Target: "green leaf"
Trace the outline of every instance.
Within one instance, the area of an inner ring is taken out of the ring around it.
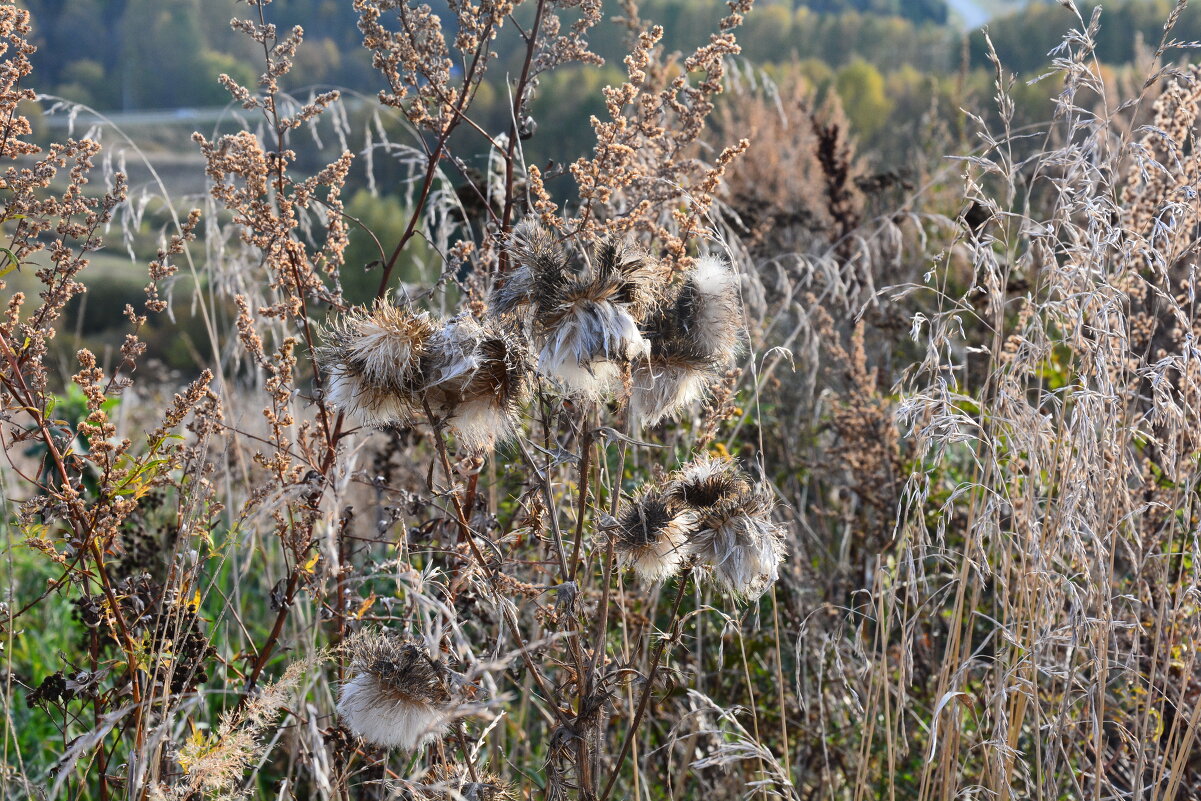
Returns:
[[[20,266],[18,259],[10,249],[4,248],[0,248],[0,252],[6,257],[4,261],[4,266],[0,268],[0,277],[4,276],[16,269]]]

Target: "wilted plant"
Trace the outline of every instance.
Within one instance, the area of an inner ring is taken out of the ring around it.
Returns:
[[[693,569],[715,572],[735,594],[756,597],[784,552],[760,547],[771,504],[744,499],[709,530],[698,511],[649,474],[670,472],[695,443],[691,428],[715,430],[726,418],[696,403],[718,393],[743,344],[741,253],[704,240],[724,170],[744,143],[704,160],[700,143],[746,3],[733,5],[718,34],[680,62],[657,51],[658,31],[646,31],[627,63],[628,83],[607,93],[612,123],[597,123],[596,157],[575,164],[580,200],[576,217],[560,217],[542,173],[526,169],[519,145],[537,76],[569,61],[595,62],[586,33],[601,20],[600,5],[531,1],[532,25],[517,4],[452,4],[453,35],[428,7],[356,0],[363,38],[385,83],[380,105],[402,119],[416,146],[402,149],[414,188],[404,233],[381,252],[378,293],[365,305],[348,304],[342,286],[351,228],[342,200],[355,165],[335,91],[297,99],[283,91],[304,31],[279,31],[257,0],[250,19],[232,22],[264,55],[258,83],[221,82],[258,128],[195,136],[211,188],[202,211],[179,215],[165,196],[171,227],[150,267],[145,314],[170,311],[177,260],[203,279],[195,295],[216,367],[163,405],[159,421],[132,394],[146,315],[127,308],[132,331],[113,369],[83,350],[72,382],[86,399],[86,416],[74,423],[54,417],[58,377],[44,359],[89,253],[126,198],[120,175],[104,195],[85,191],[96,142],[56,144],[37,162],[16,104],[30,99],[26,15],[3,6],[5,138],[11,260],[22,269],[50,239],[50,264],[39,269],[43,305],[31,311],[15,292],[0,328],[4,447],[36,439],[47,465],[20,464],[3,489],[22,504],[9,532],[61,572],[38,598],[11,598],[3,624],[9,637],[28,643],[27,615],[51,616],[60,596],[77,611],[84,641],[47,676],[9,678],[6,710],[15,716],[14,689],[30,703],[19,713],[55,734],[29,762],[52,770],[4,773],[81,797],[192,798],[262,793],[277,779],[299,798],[372,797],[385,786],[418,798],[523,798],[536,782],[550,798],[608,799],[644,782],[648,748],[662,733],[645,723],[681,630],[697,617],[685,605]],[[516,22],[526,62],[513,82],[512,130],[488,133],[472,116],[472,100],[492,62],[490,49]],[[477,136],[496,168],[463,190],[486,198],[483,228],[453,207],[451,146]],[[425,291],[397,284],[416,241],[442,260]],[[651,585],[677,578],[674,604],[661,605],[653,587],[625,588],[623,564]],[[661,450],[631,434],[688,413],[678,429],[641,434],[683,447]],[[300,150],[328,124],[339,147],[330,157]],[[49,190],[60,169],[70,173],[61,195]],[[390,129],[377,117],[371,138]]]

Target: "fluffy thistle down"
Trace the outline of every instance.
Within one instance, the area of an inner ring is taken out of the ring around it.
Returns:
[[[519,315],[529,327],[537,344],[539,372],[556,381],[567,393],[598,400],[614,388],[625,367],[648,352],[648,344],[639,328],[639,322],[654,305],[656,280],[661,272],[657,262],[626,241],[612,236],[602,241],[587,264],[572,265],[561,245],[534,220],[526,220],[516,228],[508,249],[517,266],[493,295],[492,306],[497,313]]]
[[[750,598],[756,598],[779,577],[778,568],[785,555],[783,530],[770,520],[775,501],[766,489],[754,486],[735,462],[703,457],[680,470],[670,482],[668,494],[693,512],[697,518],[695,530],[688,540],[688,554],[711,567],[715,581],[732,594]]]
[[[396,306],[387,300],[380,300],[370,307],[360,307],[350,310],[325,332],[324,345],[319,349],[318,358],[325,373],[325,400],[332,406],[364,424],[371,425],[410,420],[420,408],[419,393],[422,382],[422,362],[428,351],[431,338],[438,329],[427,313],[416,313]]]
[[[688,274],[672,302],[665,305],[653,315],[647,333],[650,345],[648,358],[639,362],[633,370],[630,414],[635,426],[655,425],[700,399],[735,359],[740,343],[741,312],[737,290],[737,277],[724,262],[714,257],[704,257]]]
[[[426,403],[468,450],[486,450],[513,432],[518,410],[528,390],[529,356],[527,347],[494,321],[480,321],[465,314],[438,325],[426,312],[414,313],[381,300],[371,307],[352,309],[325,333],[325,343],[318,353],[327,376],[326,400],[333,406],[366,424],[410,424],[423,417]]]
[[[528,349],[520,340],[492,321],[481,322],[470,316],[462,315],[446,323],[432,339],[423,372],[426,377],[426,397],[433,412],[444,419],[448,427],[465,448],[477,451],[490,449],[497,441],[510,437],[515,430],[519,410],[528,390],[529,358]]]
[[[698,524],[698,516],[683,505],[679,500],[657,486],[645,489],[624,505],[619,515],[614,536],[615,549],[623,565],[629,566],[642,582],[648,585],[663,581],[677,573],[686,558],[688,538]]]
[[[412,750],[441,736],[450,721],[451,694],[450,689],[451,673],[445,666],[431,658],[425,649],[396,635],[373,632],[358,635],[344,646],[351,657],[350,680],[342,686],[336,710],[348,729],[364,740],[377,746]]]

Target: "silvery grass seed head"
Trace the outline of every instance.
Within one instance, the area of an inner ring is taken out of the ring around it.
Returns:
[[[363,632],[351,639],[344,647],[350,658],[350,679],[341,687],[337,711],[346,727],[357,736],[374,745],[411,751],[441,736],[449,724],[452,698],[450,690],[451,673],[442,663],[432,658],[424,648],[397,635],[380,632]]]

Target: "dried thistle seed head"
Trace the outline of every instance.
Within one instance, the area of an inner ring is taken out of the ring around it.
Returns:
[[[325,398],[332,406],[368,424],[409,420],[419,407],[415,394],[421,383],[421,365],[436,327],[429,315],[397,307],[386,299],[378,301],[371,307],[358,307],[349,311],[324,332],[324,342],[316,354],[326,377]]]
[[[646,488],[624,505],[619,515],[614,535],[614,547],[622,563],[630,567],[645,585],[663,581],[678,572],[685,559],[689,534],[696,528],[698,521],[696,514],[686,508],[661,487]]]
[[[709,471],[698,480],[687,484],[687,493],[699,504],[696,508],[699,525],[688,541],[688,554],[709,566],[717,582],[734,595],[753,598],[758,596],[778,578],[778,568],[785,555],[783,530],[770,520],[774,505],[773,497],[766,488],[752,486],[742,475]]]
[[[716,528],[702,530],[689,541],[689,554],[707,563],[712,569],[714,577],[721,586],[733,595],[757,599],[779,576],[779,566],[786,554],[782,528],[766,519],[742,514],[735,514],[726,519],[724,523]]]
[[[672,475],[668,486],[671,496],[697,514],[700,527],[711,527],[726,503],[750,491],[752,487],[750,480],[736,463],[730,459],[707,456],[702,456],[695,459]]]
[[[527,304],[552,306],[568,280],[568,260],[564,248],[536,218],[530,217],[518,224],[510,236],[507,249],[513,265],[503,284],[493,291],[490,306],[496,314],[511,314]]]
[[[676,414],[704,397],[708,389],[719,377],[708,362],[682,358],[670,359],[652,354],[649,359],[636,363],[631,375],[631,391],[628,408],[631,421],[636,428],[656,425],[665,419]]]
[[[655,305],[659,298],[660,289],[670,277],[660,264],[641,248],[619,234],[610,234],[603,239],[594,251],[591,282],[597,289],[603,288],[611,301],[622,305],[637,319],[641,320]]]
[[[471,781],[469,772],[461,765],[442,763],[430,768],[423,780],[429,794],[425,796],[433,801],[516,801],[517,797],[511,784],[494,774],[477,768],[477,781]]]
[[[341,689],[337,710],[343,722],[354,734],[375,745],[411,750],[442,735],[449,721],[451,673],[443,664],[433,659],[425,649],[396,635],[379,632],[363,632],[343,646],[350,657],[351,678]]]
[[[650,344],[649,358],[635,365],[631,380],[630,414],[635,426],[654,425],[701,399],[735,357],[740,343],[740,313],[735,276],[720,260],[706,256],[689,272],[674,298],[658,307],[647,322],[645,335]]]
[[[518,266],[503,285],[493,293],[492,308],[499,313],[522,313],[523,324],[530,331],[539,352],[538,369],[569,394],[599,400],[615,389],[627,364],[645,355],[649,347],[639,329],[639,321],[653,305],[657,274],[662,270],[653,259],[620,238],[607,238],[597,247],[591,264],[571,265],[563,247],[533,219],[521,223],[510,238],[509,252]]]
[[[720,258],[707,256],[700,259],[695,266],[686,276],[684,284],[676,299],[674,311],[681,334],[693,343],[697,353],[712,361],[717,368],[724,368],[734,361],[741,343],[741,305],[739,301],[737,276]]]
[[[567,393],[598,400],[612,391],[621,376],[622,366],[646,354],[649,347],[631,314],[623,307],[606,300],[593,300],[585,296],[567,298],[562,306],[544,323],[539,323],[539,370],[559,384]]]
[[[674,305],[656,312],[648,322],[646,334],[650,345],[648,357],[635,363],[632,371],[629,410],[631,421],[636,427],[656,425],[665,418],[676,414],[687,406],[703,397],[710,386],[718,380],[719,374],[710,358],[687,334],[675,316]]]
[[[528,394],[530,365],[530,353],[523,341],[494,321],[481,322],[469,316],[462,316],[447,323],[432,341],[426,370],[429,376],[427,398],[434,413],[444,418],[452,432],[467,449],[480,451],[490,449],[498,441],[510,437],[516,429],[520,407]]]

